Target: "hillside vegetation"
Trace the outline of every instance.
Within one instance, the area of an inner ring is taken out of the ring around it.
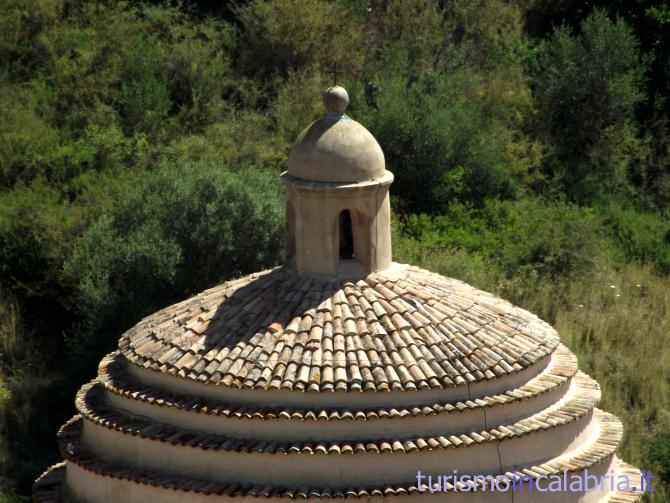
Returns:
[[[541,315],[558,329],[565,343],[579,355],[581,368],[603,384],[603,406],[622,417],[627,430],[621,456],[653,472],[656,492],[646,500],[656,503],[670,501],[670,7],[669,1],[481,0],[454,2],[427,0],[278,0],[163,2],[68,0],[0,0],[0,503],[29,501],[31,481],[58,456],[54,432],[74,411],[73,397],[78,386],[94,376],[98,360],[113,348],[121,333],[147,314],[224,280],[282,263],[283,193],[276,176],[285,168],[289,148],[302,127],[322,114],[321,92],[332,83],[332,66],[352,98],[348,113],[375,134],[396,177],[393,187],[395,261],[415,263],[496,293]]]

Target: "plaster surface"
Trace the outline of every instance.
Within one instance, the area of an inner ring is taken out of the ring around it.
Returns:
[[[139,484],[132,481],[103,476],[86,470],[77,465],[67,464],[66,482],[71,496],[78,503],[106,503],[110,502],[139,503],[155,502],[168,503],[227,503],[258,503],[270,501],[285,502],[292,501],[285,498],[273,497],[235,496],[196,493],[173,489],[167,490],[149,485]],[[538,498],[547,503],[608,503],[609,492],[575,493],[567,492],[547,493],[527,492],[485,492],[431,493],[393,496],[373,496],[356,500],[368,503],[419,503],[423,501],[436,502],[447,501],[451,503],[537,503]],[[608,461],[589,469],[589,473],[599,476],[607,474],[614,465],[611,457]]]
[[[341,113],[330,112],[324,117],[314,122],[304,129],[298,137],[289,155],[288,164],[288,173],[298,179],[326,182],[358,182],[374,179],[383,175],[385,163],[383,152],[375,139],[365,127]]]
[[[362,277],[371,272],[386,269],[391,265],[390,200],[388,191],[393,179],[392,173],[382,170],[380,177],[357,184],[343,184],[305,181],[292,175],[290,171],[282,175],[282,180],[286,186],[287,223],[287,250],[291,250],[288,260],[299,271],[330,275],[358,276]],[[355,261],[359,264],[358,270],[349,265],[347,270],[340,268],[339,218],[342,211],[350,211],[351,218]]]

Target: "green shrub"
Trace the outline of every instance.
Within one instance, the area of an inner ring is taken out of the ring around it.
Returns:
[[[178,137],[162,149],[161,158],[173,162],[208,160],[222,162],[233,170],[249,167],[268,167],[275,168],[286,160],[286,154],[275,140],[272,129],[272,120],[262,114],[252,111],[242,111],[224,116],[222,121],[206,126],[201,134]]]
[[[467,200],[479,206],[488,197],[511,197],[514,193],[515,186],[507,156],[507,149],[513,133],[503,125],[492,121],[479,105],[476,93],[479,81],[471,72],[458,72],[448,76],[430,75],[408,86],[402,79],[385,82],[379,96],[377,109],[363,110],[361,114],[353,116],[365,124],[377,138],[385,154],[388,169],[396,175],[393,193],[400,197],[404,206],[410,211],[436,213],[443,212],[452,201]]]
[[[670,224],[667,219],[657,213],[643,212],[630,207],[623,206],[616,202],[612,202],[598,209],[603,215],[605,226],[614,238],[619,253],[619,257],[622,262],[637,261],[648,262],[654,265],[655,270],[659,273],[665,275],[670,274]]]
[[[364,48],[361,42],[360,26],[353,11],[347,8],[343,3],[318,0],[253,0],[237,8],[237,17],[242,26],[242,30],[239,42],[240,64],[243,69],[250,74],[264,78],[285,74],[290,70],[298,70],[306,66],[327,65],[336,62],[341,69],[346,69],[350,72],[359,66]]]
[[[61,0],[3,0],[2,7],[0,11],[0,73],[7,73],[18,80],[26,78],[49,63],[52,57],[47,34],[61,19],[65,2]]]
[[[535,129],[550,147],[551,155],[546,157],[548,173],[560,179],[570,197],[579,201],[590,201],[599,193],[618,189],[626,183],[626,173],[635,160],[636,147],[623,151],[619,145],[622,135],[632,135],[631,143],[637,142],[633,124],[635,107],[646,98],[642,83],[646,65],[641,59],[638,42],[631,29],[623,19],[610,20],[604,10],[595,10],[581,24],[580,34],[574,36],[566,25],[556,28],[551,37],[540,44],[537,53],[537,64],[532,73],[537,107]]]
[[[0,503],[30,503],[32,500],[29,496],[22,496],[18,494],[13,490],[11,491],[5,494],[0,493]]]
[[[387,2],[378,2],[366,18],[364,38],[367,49],[363,70],[368,78],[387,77],[397,71],[401,71],[405,74],[418,73],[435,69],[436,63],[447,56],[445,52],[452,49],[453,35],[443,11],[438,3],[431,0],[416,0],[412,2],[394,0]],[[400,68],[396,64],[402,60]]]
[[[157,309],[226,279],[255,271],[277,263],[282,255],[283,202],[281,198],[280,184],[275,175],[245,170],[234,173],[211,161],[177,165],[165,164],[156,170],[130,181],[113,208],[103,214],[83,235],[74,254],[65,263],[65,272],[77,286],[75,308],[82,320],[76,350],[92,351],[86,344],[88,336],[94,348],[104,347],[116,339],[122,330]],[[90,353],[86,360],[96,360]],[[100,334],[110,334],[106,340]]]
[[[636,189],[636,200],[640,207],[648,210],[667,211],[670,207],[670,171],[668,167],[670,163],[670,120],[666,117],[655,118],[655,119],[646,125],[644,135],[644,144],[646,148],[646,158],[635,165],[632,176]]]
[[[502,67],[513,65],[520,45],[523,28],[523,12],[518,3],[501,0],[472,0],[468,2],[445,2],[445,18],[452,35],[451,44],[447,44],[443,49],[443,66],[450,67],[456,64],[482,69],[489,69],[497,71]]]
[[[652,474],[666,484],[670,485],[670,433],[659,433],[649,445],[646,453],[645,460]]]
[[[288,152],[301,131],[314,120],[324,116],[326,112],[323,102],[323,92],[327,85],[322,82],[314,68],[309,67],[300,71],[290,71],[285,81],[278,91],[272,105],[272,111],[277,135],[284,146],[284,150]]]
[[[0,284],[10,292],[19,295],[24,299],[31,298],[59,299],[62,293],[60,284],[62,263],[69,252],[78,214],[61,204],[59,191],[37,183],[32,187],[18,187],[10,192],[0,193]]]
[[[29,87],[25,86],[11,85],[0,81],[0,186],[8,187],[20,182],[27,182],[43,174],[52,164],[52,160],[59,141],[58,132],[52,125],[41,116],[36,98]]]
[[[142,37],[138,37],[133,40],[122,64],[123,68],[120,102],[122,114],[127,128],[131,131],[135,130],[149,133],[154,132],[168,115],[173,105],[170,96],[167,76],[165,69],[167,58],[156,46],[155,42]]]
[[[478,0],[466,2],[437,2],[430,0],[415,0],[411,2],[399,0],[375,2],[366,13],[364,29],[364,44],[366,49],[363,70],[365,79],[386,79],[398,71],[404,77],[437,71],[441,73],[464,67],[480,70],[493,70],[498,71],[515,63],[511,57],[516,52],[521,42],[522,28],[522,12],[518,5],[500,0]]]
[[[458,249],[497,262],[509,277],[533,273],[549,278],[559,278],[589,271],[603,253],[605,243],[599,228],[599,221],[592,211],[567,204],[557,203],[549,204],[527,200],[505,202],[489,201],[482,209],[470,209],[460,205],[452,205],[446,214],[437,216],[409,215],[402,229],[404,233],[428,249]]]
[[[39,34],[34,35],[49,56],[40,65],[41,73],[29,73],[33,79],[20,84],[4,83],[4,73],[0,74],[0,184],[8,186],[42,177],[54,185],[66,184],[88,170],[100,171],[123,166],[143,164],[163,142],[170,142],[186,134],[201,133],[207,125],[221,121],[229,113],[223,95],[232,85],[228,73],[234,42],[233,32],[226,22],[201,19],[178,6],[117,3],[73,3],[61,13],[58,1],[51,7],[66,18],[62,21],[39,22]],[[40,17],[50,3],[31,0],[35,12],[29,13],[11,1],[12,15],[0,16],[0,26],[7,23],[7,37],[27,37],[16,19],[30,23],[31,16]]]
[[[231,33],[226,24],[202,23],[197,33],[189,24],[181,31],[185,32],[171,45],[166,63],[171,98],[176,108],[176,118],[179,126],[176,135],[183,131],[191,133],[201,131],[203,127],[220,120],[227,110],[223,94],[226,89],[237,84],[230,75],[230,55],[234,41]]]

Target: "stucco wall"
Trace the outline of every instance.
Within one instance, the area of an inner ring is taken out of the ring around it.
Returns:
[[[79,503],[155,503],[259,503],[273,501],[286,503],[293,501],[285,498],[230,497],[226,496],[200,494],[139,484],[124,480],[107,477],[87,471],[76,465],[68,464],[66,477],[68,487],[72,498]],[[355,500],[362,503],[416,503],[425,502],[474,503],[550,503],[606,503],[607,494],[597,493],[578,494],[569,492],[543,493],[524,491],[526,492],[488,492],[417,494],[402,496],[371,497]],[[589,470],[589,473],[599,476],[607,473],[612,465],[610,460]],[[345,502],[336,498],[332,501]]]
[[[287,207],[292,209],[286,216],[292,219],[286,227],[295,234],[286,238],[292,253],[291,262],[297,270],[316,274],[365,276],[370,272],[385,269],[391,265],[390,202],[388,191],[394,177],[389,171],[379,178],[360,183],[344,184],[309,182],[285,174],[281,176],[286,186]],[[355,260],[340,264],[339,251],[339,214],[346,210],[351,214]]]

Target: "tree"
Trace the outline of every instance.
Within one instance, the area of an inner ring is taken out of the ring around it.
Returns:
[[[636,106],[645,99],[643,84],[646,65],[640,54],[638,42],[631,29],[622,18],[611,21],[604,10],[597,9],[581,23],[581,32],[575,36],[567,26],[556,28],[550,38],[539,45],[536,65],[532,72],[534,91],[537,107],[533,127],[549,147],[546,169],[552,176],[560,178],[568,194],[575,200],[584,201],[592,198],[601,190],[614,190],[626,183],[626,170],[634,158],[637,136],[634,114]],[[618,147],[626,142],[631,142],[631,148],[623,151]]]
[[[97,219],[82,236],[73,255],[65,262],[65,272],[77,287],[72,300],[73,308],[82,320],[73,350],[76,354],[83,350],[90,353],[83,361],[95,361],[101,347],[106,347],[119,336],[121,332],[146,315],[170,303],[194,294],[221,281],[259,270],[278,263],[282,254],[283,201],[281,197],[280,184],[275,175],[258,171],[233,172],[211,161],[178,165],[166,164],[136,180],[131,180],[122,192],[116,205]]]

